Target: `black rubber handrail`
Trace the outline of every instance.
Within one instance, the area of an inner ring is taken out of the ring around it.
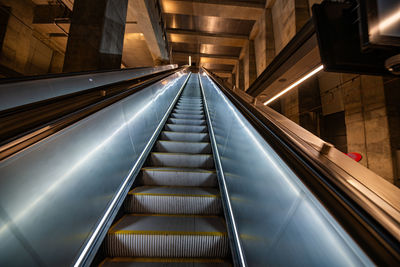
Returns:
[[[380,224],[378,220],[372,216],[362,207],[346,192],[333,181],[337,181],[338,174],[335,173],[308,152],[302,149],[278,127],[253,106],[242,99],[233,91],[226,89],[222,81],[208,70],[203,68],[218,86],[221,90],[266,141],[294,172],[298,177],[319,200],[374,262],[379,265],[396,266],[400,264],[400,244],[399,240]]]

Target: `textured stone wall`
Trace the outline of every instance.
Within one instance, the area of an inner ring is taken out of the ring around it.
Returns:
[[[343,85],[344,91],[345,116],[348,150],[350,152],[358,152],[362,154],[364,158],[359,162],[392,183],[394,182],[394,172],[388,121],[383,82],[382,77],[368,76],[363,75],[357,76],[349,74],[343,74],[344,80],[348,80],[352,81]]]
[[[0,56],[0,64],[4,67],[23,75],[33,75],[44,74],[50,72],[60,72],[64,55],[59,51],[55,50],[55,46],[49,40],[49,38],[41,34],[35,29],[33,24],[32,26],[34,5],[31,0],[1,0],[0,4],[10,8],[11,15],[9,17]]]

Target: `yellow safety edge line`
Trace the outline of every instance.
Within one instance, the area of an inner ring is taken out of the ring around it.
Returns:
[[[160,167],[153,168],[149,167],[145,167],[141,169],[143,170],[146,171],[158,171],[175,172],[186,172],[203,173],[216,173],[216,171],[210,170],[192,171],[189,170],[191,169],[187,167],[182,169],[178,169],[182,167],[174,167],[179,170],[174,170],[160,169],[156,169]],[[169,166],[168,168],[170,168]]]
[[[170,155],[177,155],[194,156],[211,156],[214,154],[199,154],[187,153],[171,152],[173,153],[167,152],[151,152],[151,154],[155,154]]]
[[[113,228],[119,224],[124,218],[126,215],[124,215],[114,223],[108,230],[108,232],[113,231]]]
[[[172,123],[168,123],[167,121],[166,125],[167,125],[171,126],[169,125],[182,126],[186,126],[184,127],[193,126],[207,128],[207,125],[205,124],[184,124]]]
[[[201,142],[185,141],[179,141],[163,140],[159,140],[156,142],[172,142],[183,143],[187,143],[202,144],[210,144],[210,142]]]
[[[136,189],[140,187],[141,188],[175,188],[193,188],[206,189],[204,188],[216,189],[217,191],[219,190],[215,187],[209,187],[193,186],[175,185],[140,185],[138,186],[128,192],[132,192]]]
[[[160,214],[152,213],[148,214],[138,213],[127,213],[129,214],[125,214],[124,217],[130,216],[141,217],[153,217],[151,216],[158,217],[187,217],[204,218],[217,218],[224,219],[220,216],[216,215],[209,215],[191,214]]]
[[[169,196],[174,197],[172,196],[183,197],[204,197],[215,198],[219,198],[219,196],[217,195],[204,195],[186,194],[172,194],[154,193],[139,193],[129,192],[130,195],[139,195],[156,196]]]
[[[203,133],[189,132],[185,132],[171,131],[161,131],[163,132],[172,133],[176,133],[191,134],[206,135],[208,135],[208,133]]]
[[[105,259],[111,262],[185,262],[204,263],[229,263],[229,262],[219,258],[154,258],[134,257],[116,257],[114,258],[109,258]]]
[[[151,235],[187,235],[206,236],[225,236],[228,234],[225,232],[204,232],[184,231],[166,231],[146,230],[112,230],[114,231],[109,231],[109,234],[124,234]]]

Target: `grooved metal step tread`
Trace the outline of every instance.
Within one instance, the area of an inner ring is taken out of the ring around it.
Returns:
[[[168,131],[162,131],[160,136],[160,140],[175,141],[182,141],[201,142],[208,141],[209,137],[208,133],[185,132]]]
[[[199,125],[181,124],[171,124],[169,123],[165,125],[165,130],[175,132],[186,132],[203,133],[207,133],[207,126],[205,125]]]
[[[192,258],[145,258],[123,257],[118,257],[114,258],[108,258],[103,261],[98,267],[136,267],[140,266],[151,267],[171,267],[175,266],[184,267],[225,267],[232,266],[229,262],[222,259]]]
[[[125,211],[129,213],[138,213],[173,214],[186,214],[209,215],[217,215],[222,213],[222,205],[218,190],[214,188],[199,187],[159,186],[139,186],[129,192],[128,196],[124,204]]]
[[[191,114],[193,115],[188,114],[172,113],[170,118],[188,119],[199,120],[197,119],[204,120],[205,116],[203,115],[197,115]]]
[[[175,107],[175,108],[190,109],[203,110],[203,105],[198,105],[182,104],[177,104]]]
[[[153,166],[187,167],[194,168],[201,168],[210,169],[214,167],[214,163],[212,154],[199,154],[177,153],[157,152],[153,152],[150,154],[149,161],[150,165]]]
[[[168,141],[158,140],[155,146],[155,151],[160,152],[167,152],[194,153],[211,153],[211,144],[208,142],[196,142],[174,141]]]
[[[206,197],[219,198],[219,192],[216,188],[198,187],[190,187],[168,186],[138,186],[129,192],[129,194],[134,195],[148,195],[167,196],[171,196],[194,197]]]
[[[150,214],[130,214],[123,217],[111,227],[106,237],[106,253],[112,257],[138,257],[201,258],[223,258],[227,257],[229,248],[225,222],[222,217],[215,216],[193,215],[172,215]]]
[[[190,111],[194,111],[198,112],[201,111],[201,112],[203,111],[203,107],[197,107],[183,106],[177,105],[176,104],[175,109],[178,110],[185,111],[183,110]]]
[[[192,119],[174,118],[169,118],[168,121],[168,123],[176,124],[187,125],[206,125],[206,123],[204,119]]]
[[[217,216],[199,215],[173,215],[151,214],[126,214],[109,229],[109,234],[123,234],[156,235],[195,235],[218,236],[223,236],[227,235],[225,226],[225,222],[222,217]]]
[[[204,114],[203,110],[197,111],[186,110],[178,109],[173,109],[173,113],[181,114],[190,115],[204,115]]]
[[[197,106],[185,105],[177,105],[176,104],[175,109],[186,110],[201,111],[203,111],[203,106],[199,106],[195,107]]]

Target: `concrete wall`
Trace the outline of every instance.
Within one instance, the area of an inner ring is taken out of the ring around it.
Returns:
[[[29,0],[0,0],[0,5],[11,7],[11,14],[8,23],[3,45],[1,49],[0,60],[1,65],[14,71],[24,75],[30,75],[45,74],[49,72],[60,72],[63,62],[63,53],[55,48],[47,36],[43,35],[36,30],[32,24],[33,18],[33,12],[34,4]]]
[[[276,1],[272,8],[272,19],[274,36],[275,44],[275,51],[277,55],[296,34],[296,28],[295,5],[295,0],[280,0]]]
[[[381,77],[369,76],[356,76],[347,74],[343,74],[344,80],[352,80],[344,85],[344,90],[345,118],[346,122],[348,150],[352,152],[359,152],[364,156],[361,163],[389,181],[394,183],[394,171],[392,159],[391,144],[384,89],[383,80]]]
[[[395,78],[392,77],[388,78],[384,78],[384,85],[386,105],[386,109],[388,117],[389,130],[391,142],[392,155],[392,159],[394,167],[394,172],[395,182],[397,186],[400,186],[400,104],[400,78]]]
[[[317,135],[327,139],[343,152],[359,152],[363,157],[360,163],[393,183],[399,183],[400,173],[400,104],[400,79],[378,77],[337,73],[327,73],[323,72],[304,84],[294,89],[276,101],[274,108],[293,121]],[[264,13],[256,23],[250,38],[254,40],[257,77],[261,74],[272,60],[279,53],[310,18],[312,5],[322,0],[280,0],[278,1],[267,1],[267,7]],[[249,52],[244,51],[244,60]],[[245,72],[249,71],[245,63]]]

